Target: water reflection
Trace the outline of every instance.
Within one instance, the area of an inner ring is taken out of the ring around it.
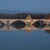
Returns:
[[[0,23],[0,29],[2,29],[5,25],[1,20]]]
[[[33,23],[33,26],[37,28],[44,28],[47,24],[43,21],[35,21],[37,22]]]
[[[11,24],[14,28],[19,29],[21,29],[25,27],[26,25],[23,21],[17,20],[19,21],[16,21]]]
[[[45,30],[45,32],[50,34],[50,30]]]

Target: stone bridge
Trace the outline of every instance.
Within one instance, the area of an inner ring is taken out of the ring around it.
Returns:
[[[50,20],[49,19],[31,19],[29,18],[29,19],[0,19],[0,30],[27,30],[27,31],[31,31],[31,30],[50,30]],[[17,27],[22,27],[22,28],[19,28],[19,29]],[[22,21],[24,24],[22,24]],[[13,23],[13,26],[12,26],[12,23]],[[25,24],[25,26],[23,26]],[[20,21],[21,21],[21,22]],[[19,25],[19,26],[18,26]],[[13,26],[14,26],[14,27]],[[23,26],[23,27],[22,27]],[[40,26],[40,27],[39,26]]]

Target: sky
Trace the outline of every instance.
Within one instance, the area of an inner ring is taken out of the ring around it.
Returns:
[[[50,0],[0,0],[0,9],[10,9],[11,11],[11,9],[15,10],[24,11],[37,12],[42,12],[47,13],[45,12],[50,13]]]

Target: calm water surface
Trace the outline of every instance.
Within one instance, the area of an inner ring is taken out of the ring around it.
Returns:
[[[47,32],[39,30],[40,31],[32,31],[28,33],[27,31],[23,31],[19,30],[17,31],[0,31],[0,50],[50,50],[50,34],[47,33]]]

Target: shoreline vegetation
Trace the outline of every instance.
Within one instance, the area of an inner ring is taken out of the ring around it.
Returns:
[[[39,14],[27,13],[23,13],[11,14],[6,14],[0,13],[0,19],[26,19],[29,14],[31,18],[34,19],[49,19],[50,18],[50,14]]]

